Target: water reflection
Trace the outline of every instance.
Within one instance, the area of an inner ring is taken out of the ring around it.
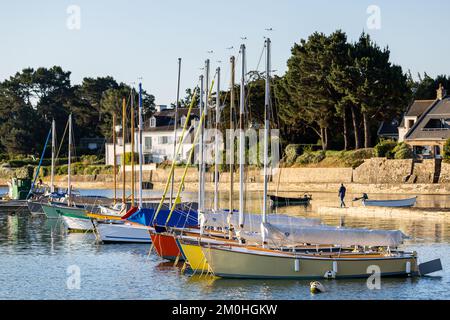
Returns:
[[[299,216],[319,218],[326,224],[379,229],[399,229],[412,238],[403,246],[408,250],[416,250],[422,262],[441,257],[444,271],[433,276],[416,279],[382,279],[382,290],[368,290],[365,280],[322,281],[328,292],[322,295],[311,295],[309,291],[309,281],[277,280],[248,280],[224,279],[183,273],[181,269],[182,263],[175,267],[173,262],[165,262],[154,254],[149,255],[150,244],[119,244],[103,245],[96,242],[95,235],[91,233],[66,233],[61,220],[23,215],[12,216],[0,213],[0,263],[2,270],[0,277],[0,298],[11,299],[186,299],[349,299],[449,299],[450,277],[450,228],[449,223],[443,220],[424,217],[387,218],[323,215],[317,214],[317,207],[323,205],[337,206],[337,194],[313,194],[312,207],[290,207],[278,208],[276,212]],[[66,289],[67,274],[66,270],[69,265],[76,265],[80,267],[82,278],[81,290],[76,291]],[[255,192],[247,196],[247,211],[258,213],[261,207],[261,193]],[[419,203],[441,205],[449,200],[442,196],[419,196]],[[228,203],[226,192],[221,197],[221,206],[226,207]],[[190,193],[189,198],[196,201],[196,193]]]

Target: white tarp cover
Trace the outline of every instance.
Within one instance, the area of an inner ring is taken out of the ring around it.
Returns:
[[[230,223],[234,226],[235,230],[239,230],[239,215],[235,213],[230,216],[228,212],[221,212],[219,213],[199,213],[199,220],[201,228],[207,227],[222,228],[228,227]],[[317,226],[321,224],[320,219],[315,219],[295,217],[281,214],[269,214],[268,219],[273,225],[280,226]],[[261,229],[262,215],[258,214],[248,214],[244,214],[244,222],[245,220],[243,231],[254,232],[260,232]],[[227,220],[231,217],[231,222]]]
[[[387,246],[396,247],[401,244],[406,237],[401,231],[397,230],[392,231],[384,230],[355,229],[327,226],[295,226],[275,225],[267,223],[260,225],[260,232],[264,232],[266,242],[270,244],[283,245],[295,245],[307,243],[321,245],[331,245],[352,246],[356,245],[363,246]],[[246,239],[250,241],[257,241],[258,234],[252,233],[240,234]],[[259,242],[262,242],[260,237]]]

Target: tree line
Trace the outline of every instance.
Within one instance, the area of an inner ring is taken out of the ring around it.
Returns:
[[[399,118],[414,99],[435,99],[437,86],[441,83],[450,89],[450,77],[442,75],[434,79],[425,73],[414,79],[409,71],[405,72],[400,65],[392,64],[389,47],[382,48],[373,41],[368,34],[362,33],[357,41],[351,43],[344,32],[338,30],[328,35],[317,32],[293,45],[285,74],[272,78],[272,104],[271,113],[272,125],[280,129],[282,144],[318,144],[324,149],[347,150],[373,147],[377,139],[376,132],[381,122]],[[85,77],[80,85],[71,85],[70,71],[64,71],[61,67],[55,66],[51,68],[25,69],[0,83],[0,153],[19,154],[36,154],[41,150],[52,119],[56,120],[59,137],[64,129],[68,114],[73,112],[76,139],[95,137],[110,138],[112,113],[121,114],[122,98],[126,97],[129,106],[131,87],[109,76],[95,78]],[[262,123],[264,115],[264,74],[252,70],[246,88],[246,98],[247,104],[246,121],[253,125]],[[229,118],[230,92],[222,92],[224,107],[222,117],[225,128]],[[144,107],[147,118],[153,112],[155,97],[144,91]],[[180,107],[188,107],[196,89],[186,89],[186,97],[180,100]],[[235,87],[235,106],[239,105],[239,86]]]
[[[57,137],[61,138],[66,126],[68,115],[72,112],[75,142],[83,138],[110,137],[112,129],[112,114],[116,113],[119,118],[122,112],[122,99],[125,98],[129,109],[132,88],[126,84],[118,82],[110,76],[93,78],[85,77],[80,85],[72,85],[70,79],[71,72],[63,70],[59,65],[49,68],[26,68],[0,83],[0,153],[19,155],[38,154],[42,149],[53,118],[56,123]],[[149,115],[154,107],[154,96],[144,91],[143,96],[144,113]],[[137,105],[138,98],[137,94],[133,94],[135,105]],[[63,144],[62,151],[67,148]]]

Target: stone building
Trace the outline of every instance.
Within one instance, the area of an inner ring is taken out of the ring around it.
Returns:
[[[143,126],[142,139],[144,164],[156,163],[160,163],[164,161],[173,159],[175,110],[164,106],[158,106],[155,114],[145,121]],[[186,162],[192,147],[192,138],[195,127],[199,120],[199,109],[196,108],[192,110],[188,125],[188,129],[183,138],[183,144],[177,160],[181,162]],[[187,119],[188,108],[179,108],[177,119],[177,141],[182,133],[182,129],[184,124]],[[114,161],[113,143],[105,143],[105,160],[107,165],[112,165]],[[123,151],[123,139],[119,136],[117,140],[116,151],[116,163],[120,165]],[[135,132],[135,144],[134,151],[138,153],[138,130],[136,127]],[[131,152],[131,146],[130,142],[126,142],[125,147],[125,152]],[[120,135],[120,129],[117,134]]]
[[[403,141],[412,147],[414,154],[417,158],[431,158],[440,159],[442,156],[442,151],[446,140],[450,138],[450,98],[441,84],[437,92],[437,96],[435,100],[417,100],[413,102],[406,112],[398,129],[399,137],[399,142]]]

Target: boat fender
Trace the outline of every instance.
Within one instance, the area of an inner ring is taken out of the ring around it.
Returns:
[[[324,286],[319,282],[318,281],[314,281],[310,283],[310,292],[314,294],[320,293],[324,293],[326,291]]]
[[[336,275],[336,272],[331,270],[327,271],[326,271],[324,275],[324,278],[327,279],[335,279]]]
[[[294,268],[295,272],[299,272],[300,270],[300,261],[299,259],[295,259],[294,266]]]

